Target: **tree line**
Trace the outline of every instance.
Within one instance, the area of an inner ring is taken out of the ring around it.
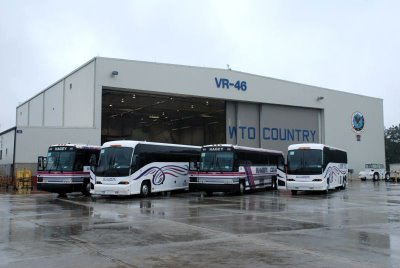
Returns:
[[[391,163],[400,163],[400,123],[398,126],[394,126],[387,128],[385,128],[384,133],[385,139],[386,165],[388,168]]]

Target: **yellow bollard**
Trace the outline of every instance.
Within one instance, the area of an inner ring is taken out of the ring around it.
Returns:
[[[32,186],[32,174],[31,170],[27,169],[21,169],[23,170],[18,170],[16,171],[15,186],[15,192],[16,190],[18,194],[30,194]]]
[[[23,177],[25,178],[29,178],[30,179],[32,175],[32,174],[31,170],[27,169],[24,169],[24,172]]]

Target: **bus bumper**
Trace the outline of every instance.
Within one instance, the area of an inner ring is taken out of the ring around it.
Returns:
[[[95,184],[94,187],[93,191],[92,189],[92,194],[99,195],[128,195],[139,194],[139,192],[137,193],[132,193],[130,189],[131,188],[129,184],[123,185],[109,185],[99,184]]]
[[[322,182],[295,182],[287,181],[287,189],[290,190],[309,191],[323,191],[328,189],[328,187],[326,183]]]
[[[66,184],[60,183],[39,183],[38,181],[37,186],[37,190],[45,191],[49,192],[58,193],[65,193],[78,192],[82,192],[83,190],[83,183],[70,183]]]
[[[215,192],[234,192],[238,191],[239,187],[239,184],[220,184],[200,183],[191,183],[193,182],[189,183],[189,191],[196,191]]]

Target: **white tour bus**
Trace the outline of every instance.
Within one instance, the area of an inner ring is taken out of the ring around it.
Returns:
[[[144,197],[148,196],[150,193],[183,189],[188,190],[188,172],[189,162],[194,161],[199,158],[201,147],[171,144],[149,142],[133,141],[123,141],[114,141],[104,143],[101,150],[98,164],[91,169],[91,194],[104,195],[131,195],[140,194]]]
[[[291,190],[293,194],[297,194],[297,191],[324,191],[328,192],[329,189],[334,189],[339,188],[344,189],[346,188],[348,171],[347,164],[347,154],[345,151],[322,144],[295,144],[288,147],[286,175],[282,164],[279,165],[278,170],[278,189],[284,189]]]
[[[192,191],[204,191],[210,196],[214,192],[234,192],[243,194],[245,190],[250,190],[264,188],[276,188],[277,165],[280,159],[284,159],[283,153],[279,151],[239,146],[227,144],[221,145],[207,145],[202,147],[200,162],[197,171],[191,171],[190,176],[189,189]]]

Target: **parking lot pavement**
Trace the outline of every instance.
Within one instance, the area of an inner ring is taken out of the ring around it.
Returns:
[[[55,194],[21,195],[0,193],[0,267],[207,267],[388,267],[400,267],[400,184],[380,182],[367,182],[351,181],[345,191],[332,191],[327,194],[303,193],[293,196],[289,192],[263,191],[251,193],[242,196],[230,195],[216,195],[212,197],[204,197],[199,193],[180,193],[154,196],[144,199],[138,197],[128,198],[94,198],[72,195],[60,200]]]

